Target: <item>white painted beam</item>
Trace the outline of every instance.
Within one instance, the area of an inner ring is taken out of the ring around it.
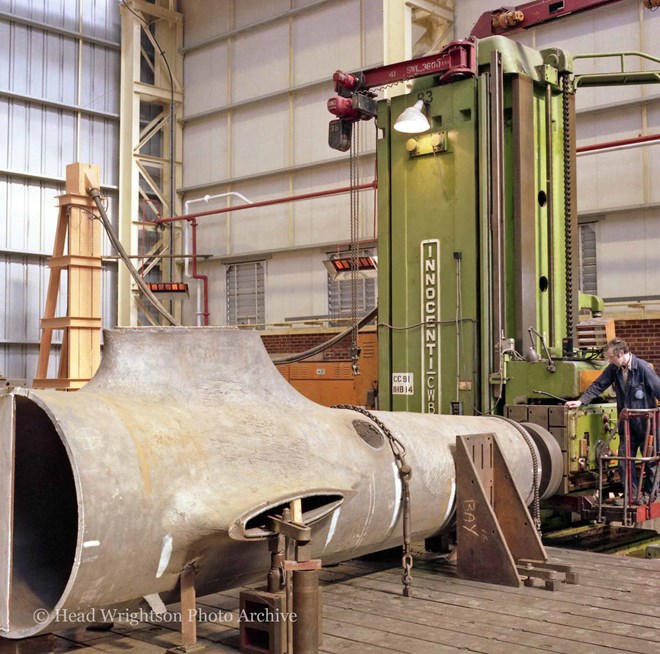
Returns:
[[[454,11],[446,7],[427,0],[406,0],[406,4],[412,8],[422,10],[428,13],[439,17],[451,23],[454,23]]]

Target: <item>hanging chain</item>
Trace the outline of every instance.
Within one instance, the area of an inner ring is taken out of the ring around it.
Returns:
[[[561,72],[563,131],[564,194],[564,217],[565,251],[566,309],[566,334],[569,346],[567,349],[573,350],[572,340],[573,336],[573,289],[572,260],[573,254],[572,249],[573,241],[572,218],[572,187],[571,124],[570,97],[573,91],[569,72]]]
[[[360,375],[358,361],[360,353],[358,342],[358,324],[359,320],[358,311],[358,254],[359,240],[360,206],[359,188],[360,180],[360,120],[353,124],[350,158],[350,246],[351,272],[351,339],[350,354],[352,365],[352,375]]]
[[[391,432],[373,413],[361,407],[353,405],[336,405],[331,408],[351,410],[360,413],[372,421],[382,432],[387,438],[395,460],[402,486],[403,543],[402,566],[403,572],[402,576],[403,594],[406,598],[411,596],[412,578],[412,570],[414,563],[411,542],[412,525],[411,520],[411,507],[410,482],[412,475],[412,469],[405,461],[406,449],[402,442],[396,437]]]

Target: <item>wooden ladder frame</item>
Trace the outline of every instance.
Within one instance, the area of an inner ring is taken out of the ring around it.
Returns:
[[[36,388],[75,390],[83,386],[95,373],[100,363],[101,331],[101,279],[102,255],[101,246],[102,225],[95,204],[86,191],[91,187],[99,187],[99,170],[97,165],[75,163],[67,166],[65,194],[58,196],[59,212],[53,254],[49,261],[50,275],[44,315],[41,321],[42,331],[36,376],[32,385]],[[54,330],[63,330],[62,343],[57,378],[48,378],[48,366]],[[67,311],[65,316],[57,317],[55,313],[60,289],[61,272],[64,268],[67,273]]]

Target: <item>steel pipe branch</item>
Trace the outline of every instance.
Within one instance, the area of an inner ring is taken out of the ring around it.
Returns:
[[[137,328],[105,332],[104,359],[95,377],[75,395],[46,390],[19,389],[0,397],[0,633],[13,639],[67,627],[67,613],[105,607],[128,607],[148,596],[160,593],[164,602],[175,600],[181,572],[194,565],[198,596],[263,578],[269,569],[267,518],[295,499],[301,499],[304,523],[312,525],[312,557],[331,563],[401,544],[401,484],[389,445],[380,430],[356,412],[323,408],[300,395],[283,379],[270,360],[257,333],[223,328]],[[523,498],[532,499],[532,456],[517,427],[495,418],[376,412],[378,417],[404,445],[413,471],[411,482],[413,536],[421,540],[449,529],[455,510],[456,483],[453,453],[457,434],[493,432],[502,446]]]

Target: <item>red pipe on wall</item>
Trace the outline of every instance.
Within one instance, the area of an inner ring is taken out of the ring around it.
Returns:
[[[195,219],[189,221],[191,225],[191,229],[192,233],[191,237],[193,257],[192,258],[192,277],[197,280],[201,280],[203,285],[203,318],[204,326],[208,326],[209,322],[208,291],[208,275],[201,275],[197,273],[197,235],[196,231],[198,223]]]
[[[158,219],[151,224],[165,224],[182,221],[190,222],[192,233],[192,277],[197,280],[201,280],[203,285],[203,298],[204,308],[202,313],[204,320],[204,325],[208,327],[209,319],[208,288],[208,276],[197,274],[197,241],[196,236],[197,218],[260,207],[269,206],[302,200],[335,195],[350,192],[353,188],[351,186],[286,197],[243,205],[171,217]],[[356,190],[377,189],[377,179],[371,182],[359,185]]]
[[[190,220],[201,217],[269,206],[302,200],[347,193],[351,191],[351,186],[339,188],[280,198],[231,207],[224,208],[159,219],[153,222],[159,224],[163,224],[185,220]],[[376,189],[377,185],[376,180],[368,183],[362,184],[357,186],[357,190]]]
[[[631,145],[640,145],[646,143],[651,143],[656,141],[660,141],[660,133],[657,134],[647,135],[614,141],[590,145],[580,147],[575,149],[577,153],[590,152]]]

